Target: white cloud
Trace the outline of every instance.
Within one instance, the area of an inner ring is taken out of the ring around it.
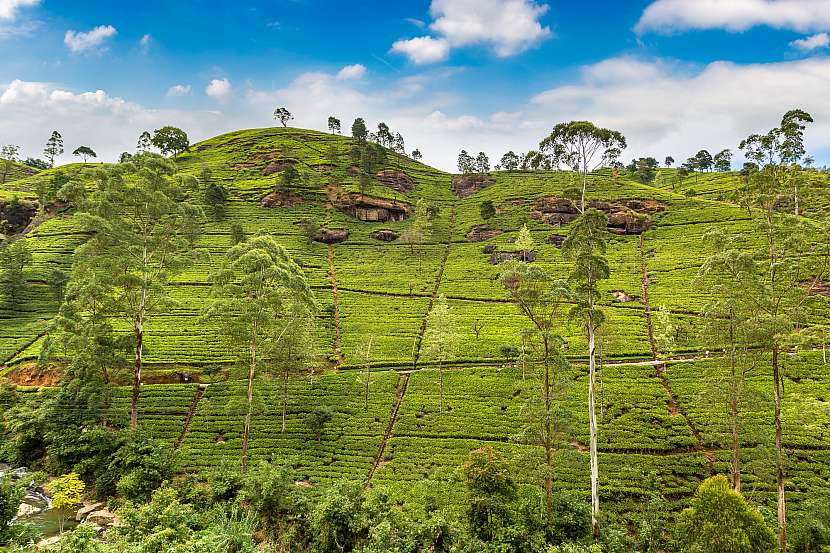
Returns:
[[[187,84],[178,84],[170,87],[166,92],[166,96],[171,97],[178,97],[188,95],[191,93],[192,89],[191,85]]]
[[[647,7],[635,27],[635,31],[639,33],[650,31],[665,33],[694,29],[723,29],[733,32],[740,32],[756,26],[766,26],[803,32],[810,32],[830,29],[830,0],[656,0]]]
[[[152,36],[149,34],[144,34],[140,40],[139,43],[141,50],[144,54],[148,53],[152,43]]]
[[[830,46],[830,36],[826,32],[813,35],[805,38],[792,41],[789,46],[805,52],[809,52],[818,49]]]
[[[225,78],[221,79],[215,79],[211,80],[204,92],[213,99],[224,102],[230,98],[232,94],[232,87],[230,81]]]
[[[400,40],[393,43],[390,51],[396,53],[406,55],[414,64],[422,64],[433,63],[445,60],[449,56],[450,47],[449,43],[443,39],[438,39],[428,36],[424,36],[405,40]]]
[[[44,144],[52,130],[58,130],[64,137],[67,153],[82,144],[87,144],[97,152],[101,161],[116,161],[121,151],[133,151],[138,137],[142,131],[155,129],[168,124],[183,128],[192,137],[208,137],[223,129],[221,118],[202,112],[150,109],[136,103],[112,96],[101,90],[77,93],[48,83],[15,80],[8,84],[0,84],[0,132],[21,146],[25,156],[41,157]],[[68,162],[74,161],[71,155],[65,154],[61,161]]]
[[[110,25],[103,26],[98,26],[87,32],[80,32],[72,30],[67,31],[64,38],[64,42],[72,52],[82,52],[97,48],[103,44],[105,40],[117,34],[116,28]]]
[[[442,61],[448,57],[451,48],[479,45],[489,47],[497,57],[508,57],[522,52],[551,37],[553,32],[538,21],[550,8],[545,4],[538,4],[533,0],[432,0],[430,11],[433,21],[429,27],[438,37],[426,36],[394,42],[391,51],[407,55],[415,64],[421,64]]]
[[[40,0],[0,0],[0,20],[13,20],[16,18],[18,10],[23,7],[30,7],[40,5]]]
[[[338,80],[347,80],[360,79],[366,74],[367,70],[365,66],[361,64],[354,64],[345,66],[338,72],[337,77]]]

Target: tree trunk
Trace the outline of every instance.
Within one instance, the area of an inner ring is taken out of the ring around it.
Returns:
[[[778,523],[778,531],[779,553],[786,553],[787,549],[785,488],[784,465],[782,442],[781,405],[781,394],[779,360],[779,351],[777,343],[773,348],[772,353],[772,364],[774,383],[775,416],[776,469],[778,501],[777,505]]]
[[[598,479],[597,436],[597,426],[595,410],[595,377],[596,373],[595,356],[595,331],[593,323],[589,319],[588,330],[589,364],[588,405],[590,440],[591,493],[592,528],[595,538],[599,536],[599,522],[598,518],[599,510]]]
[[[249,369],[247,388],[247,404],[246,413],[244,421],[243,440],[241,463],[241,470],[244,474],[247,470],[249,441],[251,420],[253,391],[253,384],[256,368],[257,342],[257,323],[254,321],[252,337],[250,344],[250,356],[251,354]]]
[[[134,328],[135,338],[135,356],[134,371],[132,385],[132,393],[130,423],[130,428],[134,430],[137,426],[138,414],[138,402],[140,394],[141,377],[141,373],[143,357],[143,320],[139,319]]]
[[[544,442],[546,467],[545,482],[546,504],[548,518],[552,515],[553,507],[552,482],[552,452],[550,408],[551,403],[550,392],[549,347],[548,340],[546,336],[544,339],[544,389],[543,393],[545,408],[545,431]]]
[[[742,482],[741,465],[741,453],[740,432],[738,414],[738,397],[740,393],[739,371],[737,365],[735,341],[734,328],[734,320],[730,319],[729,335],[730,345],[730,422],[732,437],[732,478],[733,488],[737,493],[741,493]]]
[[[581,213],[585,213],[586,204],[585,195],[586,197],[587,179],[587,166],[582,174],[582,179],[581,202],[581,210],[580,208]]]

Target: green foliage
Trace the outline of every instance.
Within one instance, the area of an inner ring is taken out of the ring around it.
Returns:
[[[480,204],[480,212],[482,219],[487,220],[495,216],[496,212],[495,206],[491,200],[486,200]]]
[[[830,547],[830,502],[825,494],[807,500],[799,519],[794,526],[790,543],[793,553],[802,553],[821,552]]]
[[[0,290],[3,294],[7,302],[16,307],[26,283],[24,271],[32,261],[32,255],[27,241],[24,237],[0,248]]]
[[[7,477],[3,475],[0,479],[0,546],[7,544],[11,535],[11,528],[13,521],[17,514],[19,505],[25,494],[25,488],[18,483],[14,483]]]
[[[86,164],[87,158],[94,158],[98,156],[90,147],[86,146],[80,146],[73,151],[72,154],[79,157],[82,157],[84,163]]]
[[[718,475],[708,479],[701,484],[690,504],[678,517],[678,539],[684,551],[706,553],[758,553],[774,551],[776,546],[775,536],[758,511],[748,504],[741,495],[731,490],[729,482],[725,477]]]
[[[205,191],[205,201],[212,209],[214,217],[218,220],[220,220],[224,218],[226,214],[226,207],[225,205],[228,199],[229,193],[225,187],[218,183],[210,182]]]
[[[98,494],[116,492],[127,500],[139,502],[147,500],[155,490],[165,482],[171,480],[176,470],[175,452],[170,444],[156,439],[149,439],[141,433],[131,432],[126,435],[123,443],[111,458],[107,472],[98,477]],[[111,484],[115,484],[115,490],[112,489]]]
[[[53,131],[50,137],[47,141],[43,152],[48,161],[50,167],[54,167],[55,158],[64,153],[63,142],[61,134],[57,131]]]
[[[479,449],[471,451],[467,461],[463,466],[467,496],[469,504],[467,514],[473,534],[484,540],[490,540],[509,520],[510,508],[517,495],[517,487],[511,476],[509,467],[501,455],[489,446],[485,446]]]
[[[166,126],[155,130],[150,141],[163,155],[168,155],[172,154],[175,159],[182,152],[189,151],[190,143],[187,134],[182,130],[178,128],[170,126]],[[144,145],[141,138],[139,140],[139,151],[142,151]]]
[[[319,444],[322,433],[325,426],[333,417],[333,412],[328,406],[322,406],[316,408],[306,416],[306,425],[315,437]]]

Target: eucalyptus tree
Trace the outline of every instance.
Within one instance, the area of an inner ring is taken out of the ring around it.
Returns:
[[[327,124],[329,131],[333,134],[341,132],[341,120],[333,116],[329,116],[328,119]]]
[[[139,153],[144,153],[149,151],[152,146],[152,138],[151,134],[147,131],[143,131],[140,136],[137,142],[136,151]]]
[[[520,156],[511,150],[504,154],[501,159],[500,164],[504,170],[515,170],[519,168],[520,162]]]
[[[189,203],[187,196],[188,181],[174,177],[175,167],[172,162],[154,154],[142,154],[130,162],[96,169],[90,173],[95,184],[89,192],[81,185],[76,185],[72,191],[62,189],[61,193],[79,209],[77,214],[83,227],[92,237],[77,250],[76,264],[97,275],[110,275],[114,292],[110,308],[112,315],[125,319],[132,329],[134,358],[130,423],[133,429],[137,423],[146,323],[151,317],[171,304],[167,291],[168,281],[192,262],[197,256],[194,244],[201,231],[199,221],[202,216],[201,209]]]
[[[561,436],[562,421],[554,409],[553,399],[562,389],[562,373],[568,364],[562,350],[564,341],[556,332],[557,326],[562,324],[560,316],[564,303],[569,296],[566,284],[556,280],[543,268],[515,260],[502,264],[499,277],[500,282],[507,292],[511,302],[523,316],[527,318],[531,326],[525,334],[528,340],[538,346],[542,370],[541,411],[534,418],[533,425],[526,433],[534,445],[540,446],[544,453],[542,476],[545,490],[547,512],[550,517],[553,511],[554,452],[558,449]]]
[[[557,124],[549,135],[540,142],[539,147],[540,152],[551,161],[552,166],[564,164],[576,171],[581,176],[581,192],[580,211],[584,212],[586,208],[586,193],[588,174],[605,163],[609,152],[617,154],[627,147],[626,138],[618,131],[599,127],[588,121],[573,121]]]
[[[571,226],[562,247],[563,258],[574,263],[568,279],[572,286],[574,303],[570,314],[580,322],[588,338],[589,375],[588,384],[588,408],[590,447],[592,526],[596,537],[599,533],[598,455],[597,450],[597,425],[595,404],[596,380],[596,336],[605,319],[604,314],[598,303],[600,296],[598,284],[609,277],[610,271],[605,255],[607,247],[607,216],[601,211],[594,209],[587,209]]]
[[[284,366],[289,366],[293,355],[309,345],[295,330],[306,328],[318,312],[318,305],[302,270],[283,247],[271,236],[261,233],[229,249],[222,267],[211,276],[215,299],[205,313],[207,317],[222,321],[228,346],[247,362],[247,387],[241,465],[243,472],[247,469],[249,440],[253,400],[254,382],[260,370],[274,370],[265,363],[282,353]],[[290,346],[284,347],[283,340],[295,340]]]
[[[424,342],[426,346],[426,357],[433,359],[438,363],[439,381],[439,415],[443,412],[443,374],[444,364],[454,356],[458,341],[457,323],[452,314],[445,295],[442,294],[436,301],[431,310],[428,317],[426,330],[424,336]]]
[[[279,107],[274,110],[273,114],[273,118],[281,123],[283,127],[287,127],[287,122],[294,118],[290,111],[284,107]]]
[[[54,168],[55,158],[64,153],[63,140],[61,134],[57,131],[53,131],[49,139],[47,140],[46,145],[43,151],[44,156],[49,160],[49,166]]]
[[[733,155],[731,150],[725,149],[715,155],[713,159],[715,169],[720,172],[727,172],[731,170],[731,163]]]
[[[779,549],[784,552],[787,546],[787,528],[785,488],[786,476],[781,415],[783,398],[781,359],[783,350],[793,338],[804,318],[804,308],[812,293],[814,284],[804,285],[806,279],[813,283],[821,282],[830,272],[830,233],[798,215],[798,190],[796,184],[804,178],[804,171],[793,162],[804,154],[802,138],[803,123],[812,119],[805,112],[794,110],[785,114],[781,126],[763,136],[753,135],[741,142],[748,158],[762,167],[749,169],[745,180],[737,191],[737,196],[757,230],[757,245],[750,251],[758,266],[758,276],[755,288],[745,290],[753,299],[753,308],[747,321],[754,340],[769,356],[773,381]],[[795,213],[784,212],[779,208],[793,198],[795,203]]]

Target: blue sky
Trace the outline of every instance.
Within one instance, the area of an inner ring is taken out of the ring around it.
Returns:
[[[328,115],[337,115],[346,124],[361,115],[371,124],[384,120],[405,136],[408,148],[421,148],[428,163],[450,170],[461,148],[500,157],[505,150],[530,150],[557,121],[586,118],[622,130],[631,144],[625,156],[687,157],[700,149],[734,148],[743,136],[775,125],[783,112],[798,105],[817,118],[807,140],[819,163],[830,163],[830,48],[830,0],[644,0],[576,2],[531,0],[454,0],[367,2],[301,0],[140,2],[25,0],[0,0],[0,143],[21,143],[26,155],[37,156],[53,128],[62,132],[69,147],[87,143],[106,160],[133,147],[139,132],[166,124],[182,126],[194,141],[233,129],[273,125],[272,108],[285,104],[296,116],[295,125],[323,129]]]

